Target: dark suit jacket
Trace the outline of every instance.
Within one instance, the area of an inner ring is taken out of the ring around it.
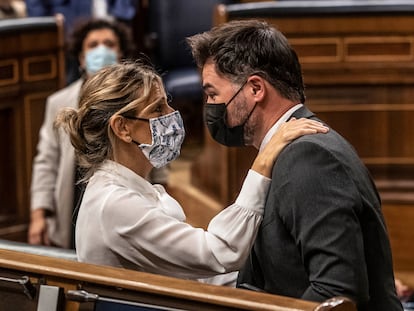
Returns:
[[[238,284],[247,283],[270,293],[316,301],[322,301],[328,298],[341,295],[349,297],[357,303],[359,310],[391,311],[403,309],[395,293],[390,246],[386,228],[381,210],[381,203],[375,186],[367,170],[350,144],[331,128],[328,133],[303,136],[295,140],[282,151],[274,166],[271,186],[265,207],[264,219],[248,261],[239,274]],[[316,119],[306,107],[302,107],[292,115],[297,118],[303,117]]]

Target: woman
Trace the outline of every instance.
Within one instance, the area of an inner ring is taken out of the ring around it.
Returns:
[[[67,136],[58,139],[54,133],[53,123],[59,110],[65,107],[78,107],[79,94],[82,84],[97,71],[105,66],[130,58],[134,46],[128,29],[118,23],[100,19],[90,19],[78,24],[71,36],[71,53],[73,57],[78,59],[82,76],[70,85],[56,92],[47,98],[45,117],[39,135],[39,141],[37,147],[37,154],[33,161],[31,191],[31,216],[28,234],[28,243],[39,245],[51,245],[66,248],[74,248],[74,225],[76,213],[76,209],[82,190],[77,181],[80,175],[76,165],[74,151],[69,139]],[[168,166],[152,170],[149,179],[152,183],[159,183],[166,184],[168,177]]]
[[[145,180],[152,167],[161,167],[178,157],[184,136],[183,123],[179,113],[168,105],[161,79],[150,67],[135,63],[123,63],[104,68],[86,82],[81,90],[80,109],[67,109],[59,115],[55,125],[61,126],[69,133],[80,163],[87,171],[85,179],[88,183],[79,212],[76,228],[76,248],[79,261],[126,268],[184,278],[202,278],[237,270],[246,259],[262,218],[264,204],[269,184],[273,163],[278,152],[291,140],[300,135],[327,131],[328,129],[318,122],[307,120],[296,120],[286,123],[265,149],[257,157],[248,173],[242,189],[235,203],[214,217],[210,223],[207,231],[192,226],[184,222],[185,216],[179,204],[165,192],[162,186],[152,185]]]

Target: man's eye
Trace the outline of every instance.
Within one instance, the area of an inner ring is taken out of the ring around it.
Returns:
[[[214,101],[216,97],[216,94],[208,94],[207,97],[208,100],[210,100]]]

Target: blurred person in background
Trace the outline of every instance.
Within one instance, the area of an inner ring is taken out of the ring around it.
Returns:
[[[51,16],[61,13],[64,17],[64,26],[67,39],[73,31],[76,24],[91,18],[106,19],[116,21],[130,27],[133,20],[136,15],[138,0],[68,0],[64,1],[54,0],[25,0],[28,17]],[[77,56],[73,57],[69,51],[66,56],[66,81],[68,85],[80,77],[77,67]]]

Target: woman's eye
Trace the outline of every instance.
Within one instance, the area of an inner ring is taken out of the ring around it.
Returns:
[[[155,112],[160,113],[163,111],[162,106],[157,106],[155,110]]]
[[[116,46],[116,42],[110,41],[111,40],[106,40],[105,42],[104,40],[104,45],[109,48],[114,48]]]
[[[88,44],[88,49],[92,49],[98,46],[98,43],[94,42]]]

